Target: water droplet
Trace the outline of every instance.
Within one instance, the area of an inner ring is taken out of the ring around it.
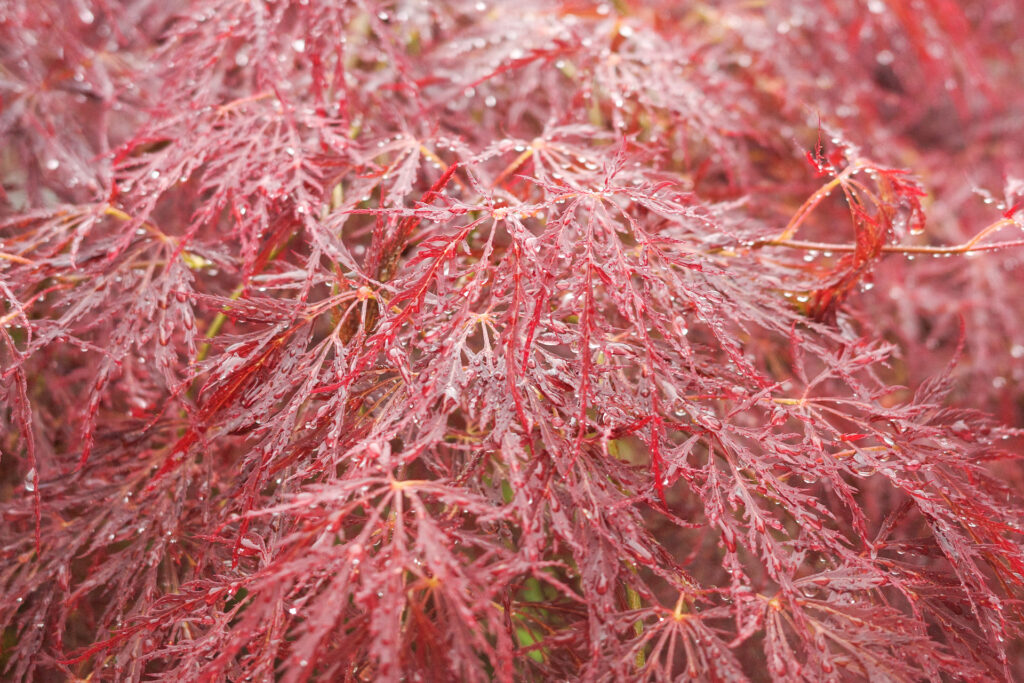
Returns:
[[[301,38],[294,40],[291,44],[292,49],[296,52],[301,53],[305,51],[306,45],[305,40]]]
[[[45,165],[47,169],[52,171],[57,169],[60,164],[59,160],[55,159],[56,158],[52,158],[46,161]]]
[[[24,481],[24,486],[27,491],[31,492],[35,491],[36,487],[36,481],[37,475],[36,470],[37,469],[33,468],[28,471]]]

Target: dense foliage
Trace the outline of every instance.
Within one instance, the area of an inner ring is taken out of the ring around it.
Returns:
[[[0,678],[17,681],[516,680],[1009,680],[1020,676],[1023,572],[1020,433],[1024,408],[1024,134],[1024,4],[1019,0],[551,1],[443,0],[6,0],[0,6]]]

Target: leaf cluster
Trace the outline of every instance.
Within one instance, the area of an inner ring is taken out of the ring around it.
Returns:
[[[627,680],[1011,680],[1022,674],[1020,597],[1024,583],[1020,451],[1024,413],[1024,309],[1020,297],[1024,140],[1010,133],[1024,114],[1019,1],[709,2],[194,0],[190,3],[9,0],[0,12],[0,670],[8,680],[170,681]]]

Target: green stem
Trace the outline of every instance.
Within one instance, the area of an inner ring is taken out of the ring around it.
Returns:
[[[642,602],[639,594],[632,586],[626,585],[626,591],[627,603],[630,609],[639,610],[642,606]],[[638,672],[644,668],[646,663],[645,650],[641,647],[636,656],[635,664]],[[643,634],[643,624],[641,620],[637,620],[633,626],[635,634],[639,637]],[[634,575],[638,575],[637,565],[631,564],[627,566]]]
[[[204,334],[204,338],[209,340],[216,336],[227,319],[227,314],[228,310],[226,307],[218,313],[209,326]],[[202,362],[206,357],[209,351],[210,346],[210,342],[206,341],[201,347],[196,357],[196,362]],[[240,283],[235,289],[229,297],[232,300],[237,300],[241,295],[244,290],[244,283]]]

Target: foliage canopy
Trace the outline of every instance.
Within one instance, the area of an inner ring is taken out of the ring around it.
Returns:
[[[698,2],[227,0],[9,0],[0,5],[0,620],[3,676],[15,680],[678,680],[1008,680],[1024,674],[1019,658],[1024,555],[1019,467],[1024,341],[1022,235],[1024,8],[1019,0],[823,0]]]

